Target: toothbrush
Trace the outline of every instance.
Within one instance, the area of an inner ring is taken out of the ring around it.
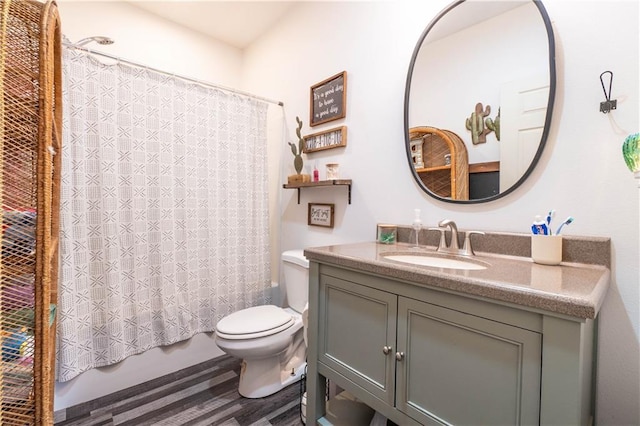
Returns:
[[[559,235],[564,225],[568,225],[572,223],[574,220],[574,218],[570,216],[565,219],[565,220],[558,228],[556,232],[556,235]]]
[[[547,226],[549,230],[550,233],[551,231],[551,222],[555,215],[555,210],[553,209],[549,211],[546,217]]]

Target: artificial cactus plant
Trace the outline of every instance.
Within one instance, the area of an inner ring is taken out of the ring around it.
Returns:
[[[485,123],[488,129],[494,132],[498,141],[500,141],[500,108],[499,108],[497,116],[493,120],[490,118],[485,119]]]
[[[471,131],[473,144],[485,143],[487,134],[491,133],[491,130],[485,127],[484,118],[490,114],[491,109],[489,105],[487,105],[483,112],[483,107],[482,103],[477,103],[474,111],[469,118],[466,119],[465,124],[467,130]]]
[[[297,147],[293,142],[288,142],[291,148],[292,152],[294,156],[294,167],[298,175],[300,175],[303,167],[303,160],[301,155],[303,152],[305,143],[304,139],[301,135],[301,131],[303,123],[297,116],[296,119],[298,126],[296,130],[296,134],[298,138],[298,143]]]

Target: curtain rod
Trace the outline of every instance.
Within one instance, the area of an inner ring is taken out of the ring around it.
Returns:
[[[188,77],[165,71],[116,56],[101,52],[78,46],[70,42],[63,41],[62,44],[67,47],[84,51],[88,53],[94,54],[115,60],[122,63],[139,68],[156,72],[161,74],[178,78],[185,81],[195,83],[203,86],[217,89],[241,95],[281,106],[285,106],[282,101],[277,101],[228,87],[208,82],[190,77]]]

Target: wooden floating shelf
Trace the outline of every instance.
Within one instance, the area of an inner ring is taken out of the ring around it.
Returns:
[[[333,180],[326,180],[314,182],[304,182],[287,184],[283,184],[283,188],[288,189],[298,189],[298,204],[300,204],[300,189],[303,188],[326,187],[331,186],[348,186],[348,203],[351,204],[351,191],[352,179],[335,179]]]
[[[500,161],[495,161],[493,162],[489,162],[469,164],[469,173],[475,173],[496,172],[500,171]]]
[[[441,166],[422,168],[417,168],[416,171],[418,173],[430,172],[434,171],[445,170],[449,170],[451,169],[451,165],[443,165],[445,166]]]

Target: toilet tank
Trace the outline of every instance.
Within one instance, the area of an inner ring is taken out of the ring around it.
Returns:
[[[289,307],[300,313],[303,311],[305,306],[308,301],[308,275],[309,262],[303,254],[303,250],[292,250],[283,252],[282,257],[283,267],[283,276],[286,293]]]

